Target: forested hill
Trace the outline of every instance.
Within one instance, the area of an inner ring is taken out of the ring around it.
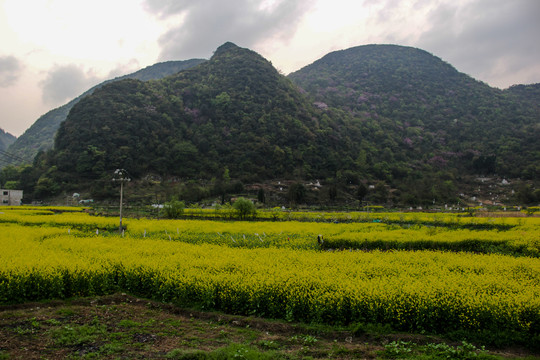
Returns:
[[[533,84],[529,85],[516,85],[512,86],[504,91],[504,93],[511,97],[515,101],[522,104],[521,106],[526,106],[528,109],[531,116],[534,114],[538,115],[540,112],[540,84]]]
[[[341,109],[354,118],[359,119],[359,126],[364,136],[378,149],[387,149],[388,155],[379,159],[391,164],[404,157],[437,166],[450,164],[478,174],[498,174],[506,176],[533,178],[538,174],[540,138],[539,85],[515,86],[503,91],[489,86],[459,72],[449,64],[426,52],[415,48],[392,45],[366,45],[331,53],[298,71],[289,75],[290,79],[308,92],[314,101]],[[369,153],[374,153],[367,143],[363,150]]]
[[[227,43],[217,49],[211,59],[195,67],[157,81],[144,82],[133,80],[126,80],[108,84],[82,100],[74,107],[58,132],[55,145],[54,161],[59,171],[73,174],[73,164],[76,164],[75,175],[81,178],[110,177],[111,170],[120,167],[128,169],[135,177],[150,173],[187,178],[210,178],[223,175],[224,169],[228,167],[231,177],[254,180],[278,177],[305,177],[322,174],[332,175],[343,166],[348,154],[347,141],[341,141],[339,130],[333,131],[342,121],[337,117],[331,123],[320,124],[321,112],[264,58],[250,50]]]
[[[4,131],[3,129],[0,129],[0,150],[4,151],[5,150],[16,140],[16,137],[9,133]]]
[[[184,61],[170,61],[156,64],[149,66],[134,73],[122,76],[114,79],[108,80],[88,90],[76,98],[64,105],[50,111],[43,115],[34,122],[32,126],[23,133],[9,148],[9,152],[31,163],[35,155],[41,150],[45,151],[52,148],[55,135],[60,125],[66,118],[71,108],[83,98],[107,83],[124,79],[136,79],[144,81],[154,79],[159,79],[194,66],[204,61],[203,59],[192,59]]]
[[[162,178],[210,184],[229,179],[252,183],[273,179],[319,180],[334,187],[331,199],[339,188],[352,194],[348,186],[361,190],[361,184],[377,182],[383,200],[388,196],[384,189],[392,189],[392,198],[406,204],[424,204],[439,201],[453,201],[466,178],[483,174],[537,180],[539,169],[539,119],[537,85],[515,86],[503,91],[474,80],[433,55],[419,49],[388,45],[368,45],[332,53],[285,78],[265,59],[253,51],[227,43],[217,49],[211,59],[185,70],[158,80],[145,81],[127,79],[106,84],[78,102],[58,129],[54,149],[36,158],[33,169],[23,179],[29,184],[24,193],[41,197],[56,194],[62,189],[67,191],[94,186],[94,195],[110,185],[110,176],[116,168],[126,168],[134,179],[144,179],[148,175],[158,175]]]

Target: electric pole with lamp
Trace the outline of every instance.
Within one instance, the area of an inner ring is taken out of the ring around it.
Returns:
[[[131,180],[127,171],[123,169],[116,169],[114,173],[112,181],[115,182],[120,182],[121,186],[120,193],[120,205],[119,212],[120,210],[119,218],[120,216],[119,228],[119,232],[122,233],[123,229],[122,221],[122,217],[123,195],[123,183],[131,181]]]

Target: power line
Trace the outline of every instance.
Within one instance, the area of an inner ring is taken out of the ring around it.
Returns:
[[[0,170],[5,167],[13,164],[4,161],[0,159]]]
[[[13,164],[14,160],[10,159],[9,158],[5,159],[1,157],[0,158],[0,166],[4,166],[11,165]],[[2,155],[1,153],[0,155]]]
[[[26,161],[23,158],[11,153],[9,153],[3,150],[0,150],[0,155],[4,155],[6,157],[16,161]]]

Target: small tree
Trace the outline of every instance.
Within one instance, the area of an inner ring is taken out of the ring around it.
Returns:
[[[361,201],[364,199],[368,192],[368,188],[362,183],[361,182],[358,186],[356,195],[357,195],[358,200]]]
[[[18,181],[6,181],[3,187],[4,189],[15,190],[20,188],[19,183]]]
[[[60,185],[51,178],[44,174],[38,179],[35,189],[36,195],[42,197],[46,197],[56,195],[61,189]]]
[[[332,184],[328,189],[329,200],[334,201],[337,197],[338,192],[337,187],[335,184]]]
[[[250,216],[255,216],[256,212],[255,206],[252,201],[249,200],[242,197],[240,197],[234,202],[233,207],[237,213],[238,217],[243,220]]]
[[[304,185],[300,183],[293,183],[290,187],[289,189],[288,196],[290,202],[295,204],[299,204],[303,202],[304,202],[306,194],[306,189]]]
[[[380,181],[378,182],[377,182],[374,189],[373,200],[378,203],[386,203],[388,200],[389,192],[384,182]]]
[[[259,202],[261,203],[265,203],[266,202],[266,198],[265,193],[263,188],[260,188],[258,191],[257,197]]]
[[[185,206],[185,203],[176,199],[173,199],[169,202],[165,203],[163,207],[162,214],[165,218],[173,219],[177,219],[181,217],[183,214]]]

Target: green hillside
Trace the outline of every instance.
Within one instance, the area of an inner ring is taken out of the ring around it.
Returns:
[[[4,151],[5,150],[14,142],[16,141],[16,137],[9,133],[4,131],[3,129],[0,129],[0,150]]]
[[[6,165],[12,164],[17,162],[17,159],[8,153],[5,152],[10,145],[16,140],[16,137],[9,133],[4,131],[3,129],[0,129],[0,168]]]
[[[107,85],[77,104],[59,130],[55,145],[54,159],[60,171],[73,172],[70,164],[77,163],[76,175],[82,178],[100,176],[103,171],[107,174],[119,167],[128,168],[135,177],[149,173],[186,178],[211,178],[223,173],[225,166],[229,169],[231,177],[254,181],[279,176],[290,177],[298,175],[304,177],[332,174],[342,166],[340,159],[346,152],[346,146],[324,132],[334,132],[329,124],[320,124],[321,112],[266,60],[251,50],[240,48],[228,42],[219,48],[208,62],[159,81],[145,82],[126,80]],[[327,152],[328,146],[334,147],[332,153]]]
[[[71,108],[83,98],[92,93],[97,89],[110,82],[118,81],[124,79],[136,79],[144,81],[154,79],[158,79],[173,74],[201,63],[203,59],[193,59],[185,61],[172,61],[154,64],[138,71],[134,73],[106,81],[90,89],[66,104],[50,111],[38,118],[31,127],[24,132],[9,148],[9,152],[31,163],[34,157],[39,151],[43,151],[51,149],[53,145],[55,135],[60,125],[66,118]]]
[[[426,166],[445,168],[450,166],[462,172],[488,175],[496,173],[502,176],[534,179],[540,173],[538,165],[540,145],[535,139],[540,138],[539,125],[538,86],[517,86],[504,91],[490,87],[458,71],[438,58],[424,51],[414,48],[392,45],[368,45],[334,52],[290,75],[290,79],[307,91],[314,101],[321,102],[344,111],[353,118],[358,119],[359,128],[368,140],[376,149],[365,148],[366,153],[379,154],[378,161],[382,160],[388,164],[387,169],[392,172],[392,163],[404,159],[408,166],[415,168]]]
[[[324,186],[307,194],[318,203],[335,201],[357,202],[365,197],[372,203],[395,203],[408,205],[458,202],[458,194],[466,190],[474,193],[480,191],[470,180],[479,177],[520,178],[529,182],[518,193],[528,204],[540,197],[536,189],[540,162],[538,85],[519,85],[500,91],[461,73],[440,59],[422,50],[394,45],[368,45],[331,53],[285,78],[265,59],[253,51],[227,43],[217,49],[210,60],[158,80],[143,81],[127,79],[105,84],[75,104],[57,132],[54,149],[36,157],[33,166],[19,171],[21,184],[26,183],[25,193],[44,198],[64,191],[85,190],[98,197],[112,196],[110,176],[116,168],[126,168],[135,180],[161,179],[160,184],[187,184],[185,194],[192,194],[195,186],[204,187],[203,195],[220,193],[219,187],[232,180],[245,185],[281,179],[302,183],[321,181]],[[482,195],[490,196],[490,189]]]

